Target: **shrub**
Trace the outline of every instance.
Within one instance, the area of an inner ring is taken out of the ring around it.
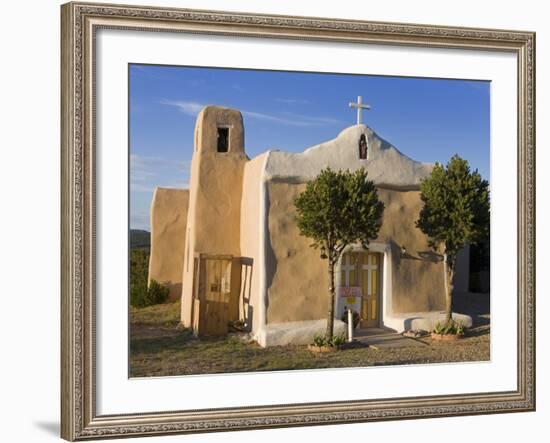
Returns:
[[[149,250],[145,249],[130,249],[130,283],[139,285],[140,284],[147,283],[149,263]]]
[[[313,344],[316,346],[321,347],[327,345],[327,341],[324,335],[318,333],[314,336],[313,340]]]
[[[167,300],[169,293],[169,288],[160,284],[154,280],[151,281],[148,288],[146,282],[140,280],[131,285],[130,302],[132,306],[140,308],[157,304],[163,303]]]
[[[143,307],[147,306],[147,294],[148,290],[146,281],[140,281],[136,282],[131,282],[130,289],[130,304],[134,307]]]
[[[149,257],[149,251],[145,249],[130,249],[130,304],[135,307],[143,307],[148,305],[147,300],[147,294],[148,290],[147,285],[147,281]]]
[[[169,293],[169,288],[160,284],[156,281],[152,279],[148,287],[147,281],[148,277],[149,257],[149,250],[145,248],[134,248],[130,250],[130,304],[135,307],[139,308],[153,305],[163,303],[168,299]]]
[[[332,338],[328,339],[324,335],[317,333],[313,339],[313,344],[318,347],[329,346],[339,347],[345,343],[346,339],[345,334],[341,334],[333,336]]]
[[[169,288],[159,283],[155,280],[151,280],[147,293],[148,305],[158,304],[163,303],[168,299],[169,293]]]
[[[442,322],[438,322],[435,327],[433,331],[434,333],[442,335],[446,335],[451,334],[456,335],[460,335],[464,334],[465,330],[463,324],[459,321],[452,320],[450,321]]]
[[[332,337],[331,342],[332,346],[336,346],[337,347],[342,345],[346,342],[346,338],[345,334],[340,334]]]

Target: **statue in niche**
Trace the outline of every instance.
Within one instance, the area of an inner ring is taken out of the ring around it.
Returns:
[[[367,159],[368,149],[367,142],[365,134],[361,134],[359,141],[359,159]]]

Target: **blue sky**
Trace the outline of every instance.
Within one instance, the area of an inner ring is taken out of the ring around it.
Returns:
[[[149,209],[155,186],[187,188],[193,145],[193,134],[196,115],[204,105],[213,104],[237,108],[242,112],[245,128],[245,148],[250,159],[270,148],[299,153],[308,147],[333,138],[343,129],[356,123],[356,111],[348,107],[360,94],[373,110],[363,112],[363,122],[405,154],[418,161],[446,163],[455,152],[469,161],[472,169],[478,169],[482,176],[489,180],[490,166],[490,82],[356,75],[288,72],[138,65],[129,66],[130,160],[130,228],[149,230]]]

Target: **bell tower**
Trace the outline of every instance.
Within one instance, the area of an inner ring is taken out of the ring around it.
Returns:
[[[244,167],[248,159],[244,150],[244,130],[242,116],[238,110],[216,106],[207,106],[198,115],[195,128],[194,141],[194,149],[191,166],[189,205],[183,275],[182,310],[181,320],[184,326],[191,326],[191,313],[194,273],[194,257],[200,253],[207,254],[240,256],[240,213]]]

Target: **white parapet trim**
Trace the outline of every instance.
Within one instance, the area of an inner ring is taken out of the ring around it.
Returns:
[[[256,333],[254,338],[262,347],[273,346],[277,346],[291,344],[308,344],[312,343],[313,339],[316,334],[324,335],[327,323],[326,318],[321,320],[301,321],[267,324]],[[334,319],[334,335],[346,334],[346,324],[340,320]]]
[[[394,313],[390,316],[386,316],[384,320],[384,326],[392,329],[400,333],[407,330],[424,330],[429,331],[433,330],[437,323],[445,321],[445,313],[440,311],[434,311],[430,312],[420,312],[398,313]],[[461,322],[463,326],[468,328],[472,326],[473,322],[471,317],[465,314],[453,313],[452,316],[455,321]]]

